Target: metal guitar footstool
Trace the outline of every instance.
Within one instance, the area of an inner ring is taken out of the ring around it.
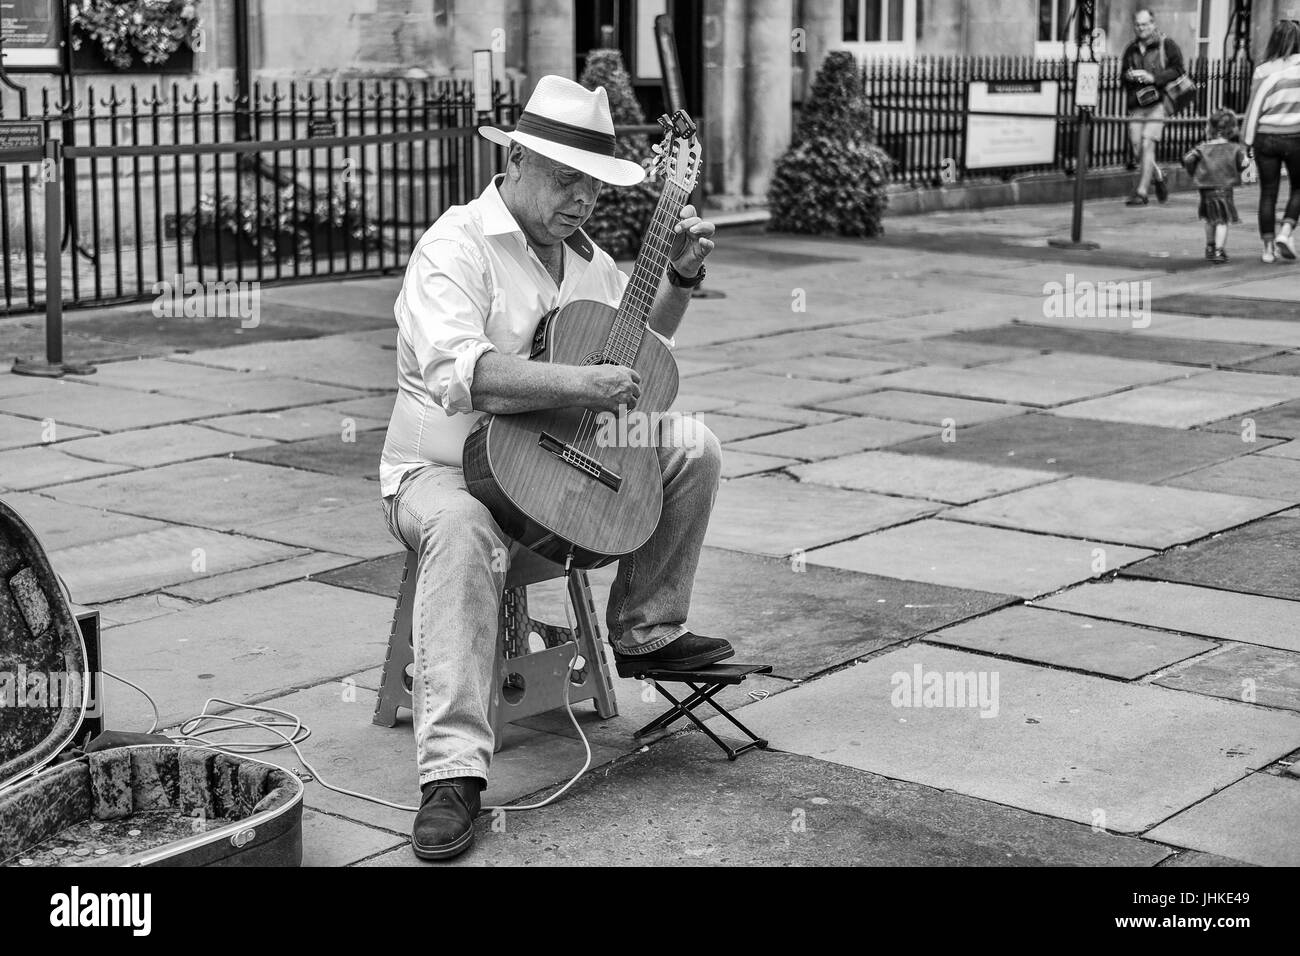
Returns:
[[[631,662],[618,662],[617,669],[619,676],[652,681],[658,692],[674,704],[671,709],[633,733],[635,739],[669,726],[683,717],[690,720],[725,752],[729,760],[734,761],[739,755],[755,748],[767,749],[768,742],[754,734],[731,714],[711,699],[725,687],[740,684],[750,675],[771,673],[772,665],[732,664],[717,664],[688,671],[679,671],[650,668]],[[737,747],[730,746],[704,724],[692,711],[706,702],[749,738],[749,742]],[[682,683],[691,688],[692,693],[680,702],[663,687],[663,683]]]

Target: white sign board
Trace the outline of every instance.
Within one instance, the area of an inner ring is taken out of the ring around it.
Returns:
[[[1056,124],[1059,90],[1058,80],[1035,81],[973,81],[968,84],[965,165],[968,170],[1050,164],[1055,160]]]
[[[493,59],[491,50],[473,50],[472,59],[473,87],[475,106],[475,111],[479,113],[491,112],[493,108]]]
[[[1099,89],[1100,64],[1095,62],[1078,62],[1076,66],[1075,91],[1075,107],[1083,107],[1094,108],[1098,105]]]

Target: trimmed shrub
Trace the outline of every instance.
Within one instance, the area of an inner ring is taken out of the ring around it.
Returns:
[[[846,50],[828,53],[817,76],[789,150],[778,163],[767,197],[771,217],[769,230],[871,238],[883,232],[882,217],[887,204],[886,187],[893,160],[874,143],[875,131],[856,58]]]
[[[658,183],[647,180],[637,186],[627,187],[605,186],[593,214],[583,227],[597,244],[615,259],[633,258],[637,255],[658,201],[660,190]],[[613,121],[616,127],[645,124],[644,114],[634,94],[629,76],[624,67],[620,51],[612,49],[597,49],[589,52],[580,82],[587,89],[604,86],[608,97]],[[649,169],[650,139],[645,136],[618,137],[614,154],[619,158],[639,163]]]

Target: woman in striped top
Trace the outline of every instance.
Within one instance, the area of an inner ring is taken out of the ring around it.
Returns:
[[[1286,259],[1296,259],[1293,231],[1300,214],[1300,24],[1284,19],[1274,28],[1265,52],[1265,61],[1256,69],[1242,137],[1257,162],[1260,187],[1258,218],[1260,235],[1264,245],[1261,260],[1271,264],[1278,253]],[[1283,164],[1290,180],[1289,194],[1281,227],[1275,234],[1277,201]]]

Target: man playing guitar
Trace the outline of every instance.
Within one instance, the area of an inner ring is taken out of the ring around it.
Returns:
[[[380,462],[381,493],[389,530],[420,556],[412,625],[415,656],[412,691],[421,803],[413,828],[412,847],[424,859],[448,859],[469,848],[495,741],[489,717],[499,612],[511,544],[486,507],[466,489],[461,452],[467,435],[483,413],[499,415],[576,406],[602,413],[634,408],[641,390],[637,371],[617,364],[565,365],[528,361],[540,317],[571,302],[590,299],[617,307],[629,278],[582,232],[604,185],[633,186],[646,175],[640,165],[615,158],[613,126],[604,88],[591,91],[558,76],[540,80],[514,132],[485,128],[482,135],[508,149],[506,169],[473,202],[447,210],[420,239],[410,258],[394,311],[398,326],[398,394]],[[719,480],[721,452],[713,433],[691,416],[667,416],[660,421],[657,453],[664,486],[660,523],[645,544],[620,560],[606,620],[615,655],[659,668],[687,670],[723,660],[734,653],[728,641],[693,634],[685,627],[693,580]],[[675,227],[667,267],[649,312],[648,328],[669,345],[702,274],[715,229],[686,204]]]

